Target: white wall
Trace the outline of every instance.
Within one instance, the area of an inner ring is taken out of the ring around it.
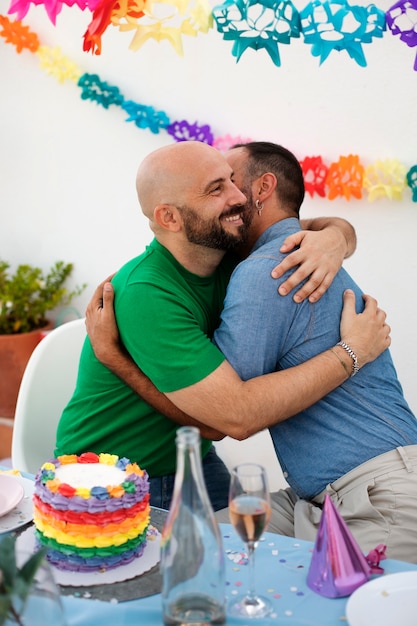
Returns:
[[[276,141],[292,149],[299,158],[320,154],[328,164],[345,154],[358,154],[365,166],[379,159],[396,158],[409,168],[417,162],[417,73],[413,71],[415,51],[387,32],[383,38],[363,47],[369,66],[361,68],[343,52],[333,52],[321,67],[301,39],[279,47],[282,65],[276,68],[265,51],[247,51],[237,65],[231,53],[231,42],[225,42],[216,30],[196,38],[184,37],[184,57],[178,56],[168,42],[147,42],[137,53],[127,49],[132,35],[110,27],[104,36],[102,56],[93,56],[82,52],[82,37],[90,15],[64,6],[55,28],[48,20],[43,6],[32,6],[24,22],[39,35],[41,43],[52,48],[56,46],[85,72],[97,73],[102,80],[119,87],[124,97],[166,112],[170,118],[210,125],[215,136],[228,134]],[[136,169],[144,154],[172,140],[163,130],[158,136],[124,121],[125,115],[119,107],[104,108],[80,98],[80,90],[72,81],[61,84],[39,67],[38,58],[27,50],[19,54],[0,37],[0,212],[0,256],[14,264],[27,261],[46,268],[59,258],[76,264],[72,284],[88,282],[88,291],[75,303],[82,314],[95,285],[129,258],[139,253],[150,239],[150,231],[139,210],[134,187]],[[303,216],[340,215],[350,220],[356,228],[359,241],[356,255],[345,264],[365,290],[375,295],[386,310],[392,327],[393,355],[410,404],[417,412],[417,387],[414,382],[417,365],[417,341],[415,323],[417,251],[414,242],[417,225],[417,207],[408,188],[401,202],[387,201],[306,199]],[[10,2],[0,0],[0,14],[6,13]],[[376,5],[386,11],[392,2],[381,0]],[[295,2],[300,11],[306,2]]]

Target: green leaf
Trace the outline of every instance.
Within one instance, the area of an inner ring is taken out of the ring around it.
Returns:
[[[3,595],[0,591],[0,626],[2,626],[6,620],[7,617],[11,606],[11,599],[8,595]]]
[[[40,565],[46,554],[47,549],[42,548],[28,559],[19,571],[17,581],[19,586],[15,588],[18,595],[24,602],[29,592],[31,584]]]
[[[12,588],[17,574],[17,568],[15,556],[15,538],[11,536],[6,536],[0,543],[0,569],[2,573],[3,583],[6,590]]]

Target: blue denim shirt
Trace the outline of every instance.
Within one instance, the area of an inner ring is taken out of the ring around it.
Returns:
[[[232,275],[228,288],[220,326],[213,339],[243,380],[299,364],[332,347],[340,340],[339,328],[344,289],[350,288],[355,291],[357,312],[363,310],[362,292],[343,268],[339,271],[330,288],[318,302],[296,304],[290,295],[283,297],[277,293],[279,283],[284,281],[288,274],[278,281],[271,278],[270,272],[284,256],[278,251],[285,238],[300,229],[299,220],[290,217],[275,224],[261,235],[248,258],[239,264]],[[365,461],[399,446],[417,444],[417,422],[404,397],[389,350],[386,350],[377,360],[364,366],[355,377],[350,379],[311,407],[270,429],[277,456],[288,482],[300,497],[310,499],[322,491],[330,483]],[[340,366],[335,357],[335,367]]]

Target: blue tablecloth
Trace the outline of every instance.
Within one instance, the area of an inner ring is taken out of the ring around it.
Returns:
[[[345,614],[348,598],[332,599],[325,598],[312,591],[306,584],[306,580],[314,545],[313,543],[265,532],[256,551],[256,590],[270,599],[275,610],[269,617],[258,620],[248,620],[227,616],[227,624],[231,626],[252,626],[260,624],[280,626],[340,626],[347,623]],[[62,600],[68,626],[162,626],[161,596],[158,594],[141,599],[122,602],[112,601],[106,602],[85,598],[63,595]],[[220,524],[226,557],[226,594],[228,601],[235,594],[245,589],[248,583],[248,567],[245,548],[230,524]],[[417,565],[389,559],[380,562],[385,574],[417,570]],[[140,576],[136,584],[141,585]],[[0,471],[8,469],[0,467]]]
[[[227,616],[227,624],[235,626],[249,626],[254,624],[300,626],[339,626],[346,624],[345,609],[348,598],[330,599],[320,596],[307,587],[306,580],[314,544],[266,532],[257,548],[256,557],[256,582],[257,592],[269,597],[274,607],[274,612],[270,617],[259,620],[248,620]],[[92,625],[109,626],[161,626],[161,595],[155,595],[142,599],[120,603],[63,597],[68,626],[88,626]],[[231,526],[227,524],[220,524],[226,553],[226,595],[229,600],[234,593],[246,588],[248,580],[248,567],[244,547]],[[417,570],[416,565],[388,559],[381,562],[386,574],[404,571]]]

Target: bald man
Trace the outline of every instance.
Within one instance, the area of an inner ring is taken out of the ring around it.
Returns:
[[[177,407],[177,413],[169,420],[134,391],[139,369],[131,367],[124,382],[97,360],[88,338],[82,352],[76,390],[61,418],[57,433],[56,454],[80,453],[88,450],[126,456],[147,470],[151,479],[151,505],[169,508],[176,468],[175,434],[178,423],[198,424],[204,437],[202,443],[203,471],[210,497],[215,511],[227,505],[229,474],[215,452],[211,440],[227,434],[240,439],[289,417],[316,401],[346,380],[351,364],[340,365],[346,361],[346,351],[338,345],[295,368],[243,382],[210,340],[218,324],[228,281],[237,260],[228,250],[242,242],[252,216],[243,193],[234,185],[232,168],[220,153],[205,143],[183,142],[159,149],[146,157],[139,168],[136,182],[139,201],[155,237],[144,253],[123,266],[112,280],[115,293],[115,312],[128,365],[132,359],[156,388]],[[340,336],[354,351],[361,365],[373,359],[390,344],[384,314],[378,309],[375,300],[368,297],[364,313],[356,316],[354,295],[350,292],[346,294]]]

